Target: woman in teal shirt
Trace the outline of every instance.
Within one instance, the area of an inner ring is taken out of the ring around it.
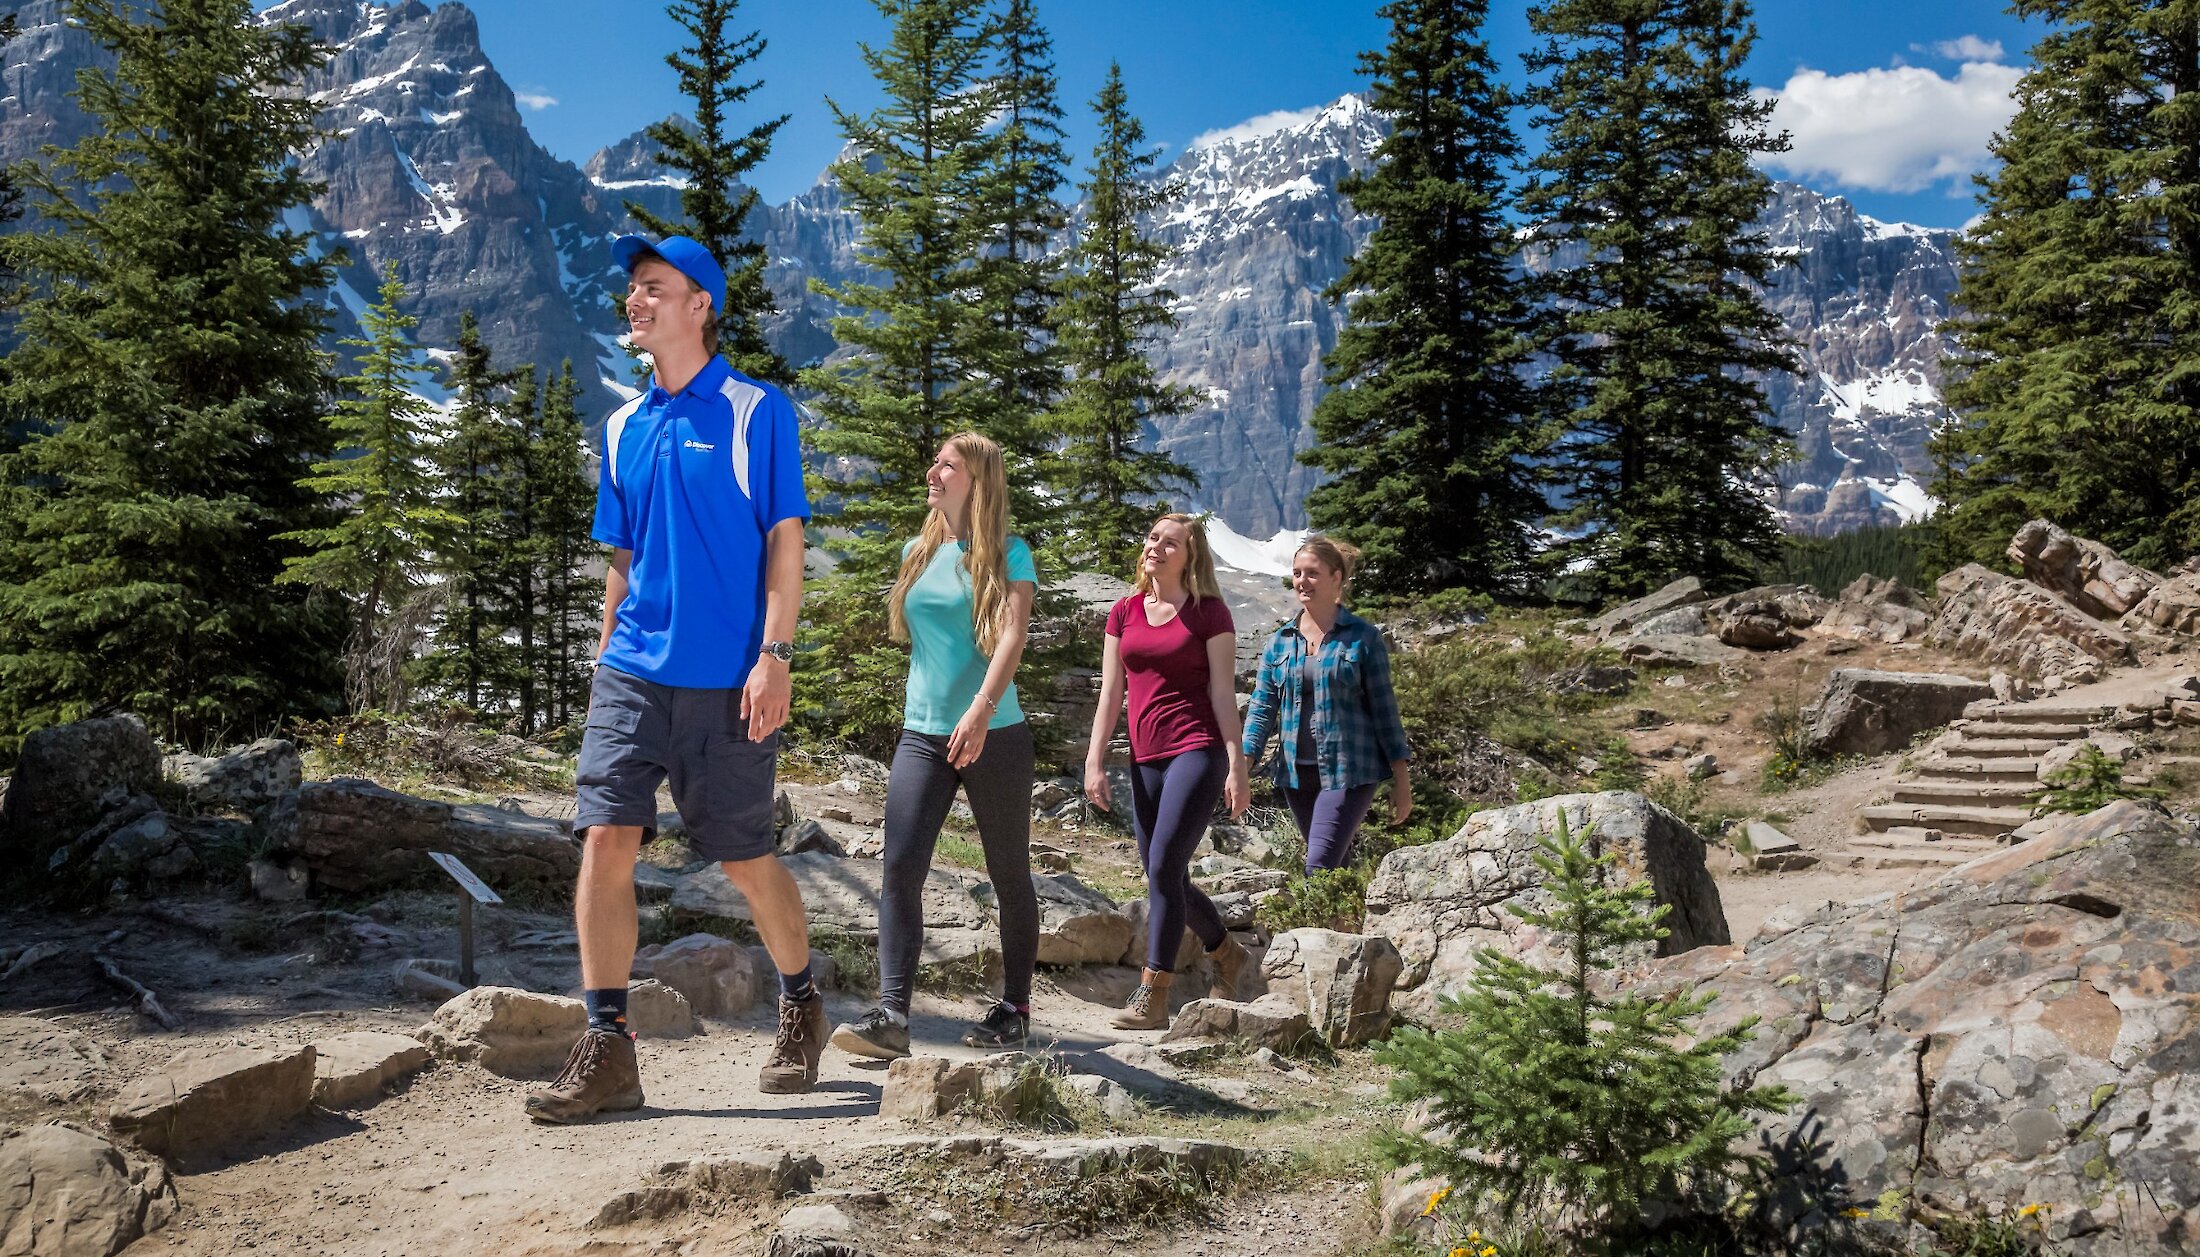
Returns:
[[[890,772],[885,814],[883,887],[879,915],[880,998],[878,1007],[834,1031],[833,1042],[844,1050],[881,1060],[909,1056],[908,1011],[923,935],[921,895],[942,826],[959,784],[973,812],[998,905],[1005,975],[1003,999],[963,1036],[971,1047],[1021,1047],[1028,1038],[1030,990],[1038,943],[1038,905],[1030,874],[1029,831],[1035,748],[1012,682],[1025,643],[1037,580],[1029,545],[1008,533],[1007,490],[1002,454],[993,440],[965,432],[944,443],[927,475],[928,516],[920,535],[905,548],[900,574],[888,597],[893,636],[912,645],[903,729]]]

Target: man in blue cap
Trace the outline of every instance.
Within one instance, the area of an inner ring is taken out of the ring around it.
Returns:
[[[632,876],[640,847],[655,833],[657,788],[667,780],[695,854],[716,861],[749,903],[754,923],[779,972],[778,1032],[759,1081],[765,1092],[800,1092],[814,1084],[828,1027],[810,971],[806,915],[798,887],[775,856],[774,791],[779,734],[790,709],[790,666],[802,584],[807,505],[794,406],[781,390],[738,374],[715,350],[726,276],[707,248],[690,239],[625,236],[614,241],[611,255],[630,276],[626,309],[632,341],[654,361],[653,385],[607,420],[593,536],[611,548],[599,654],[577,772],[576,833],[584,848],[575,908],[589,1025],[555,1082],[528,1093],[526,1111],[536,1119],[564,1123],[641,1106],[644,1097],[625,1006],[638,925]]]

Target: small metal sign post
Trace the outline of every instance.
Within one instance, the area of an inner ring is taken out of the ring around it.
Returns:
[[[439,852],[429,852],[430,858],[452,878],[465,892],[460,899],[458,923],[460,942],[460,981],[469,988],[477,984],[478,976],[475,968],[474,925],[474,907],[476,903],[497,904],[502,902],[501,898],[455,856]]]

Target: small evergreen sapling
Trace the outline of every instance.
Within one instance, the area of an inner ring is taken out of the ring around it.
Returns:
[[[1733,1147],[1751,1128],[1749,1113],[1782,1111],[1793,1099],[1780,1088],[1731,1089],[1720,1082],[1720,1059],[1752,1038],[1753,1016],[1725,1033],[1700,1034],[1695,1023],[1713,997],[1682,990],[1658,995],[1598,991],[1596,975],[1613,968],[1622,949],[1663,938],[1665,906],[1642,907],[1654,894],[1648,883],[1608,886],[1605,871],[1616,856],[1592,853],[1590,829],[1571,833],[1562,811],[1557,834],[1540,843],[1547,908],[1510,908],[1566,951],[1563,967],[1544,967],[1494,948],[1483,949],[1469,990],[1443,1003],[1463,1024],[1447,1031],[1402,1030],[1377,1056],[1401,1073],[1392,1090],[1402,1100],[1427,1102],[1430,1121],[1424,1131],[1385,1136],[1380,1151],[1393,1165],[1412,1165],[1453,1185],[1450,1209],[1486,1208],[1511,1221],[1523,1217],[1580,1223],[1607,1239],[1642,1230],[1640,1207],[1652,1200],[1675,1200],[1735,1177],[1749,1159]]]
[[[2095,743],[2080,743],[2076,758],[2047,774],[2043,782],[2046,788],[2033,796],[2048,812],[2080,815],[2090,813],[2119,800],[2132,799],[2161,799],[2166,791],[2124,783],[2122,762],[2110,758]]]

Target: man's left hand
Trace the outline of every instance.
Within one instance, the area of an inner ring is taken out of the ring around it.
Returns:
[[[785,725],[791,705],[790,665],[768,655],[758,657],[743,688],[741,704],[742,714],[752,741],[762,741]]]

